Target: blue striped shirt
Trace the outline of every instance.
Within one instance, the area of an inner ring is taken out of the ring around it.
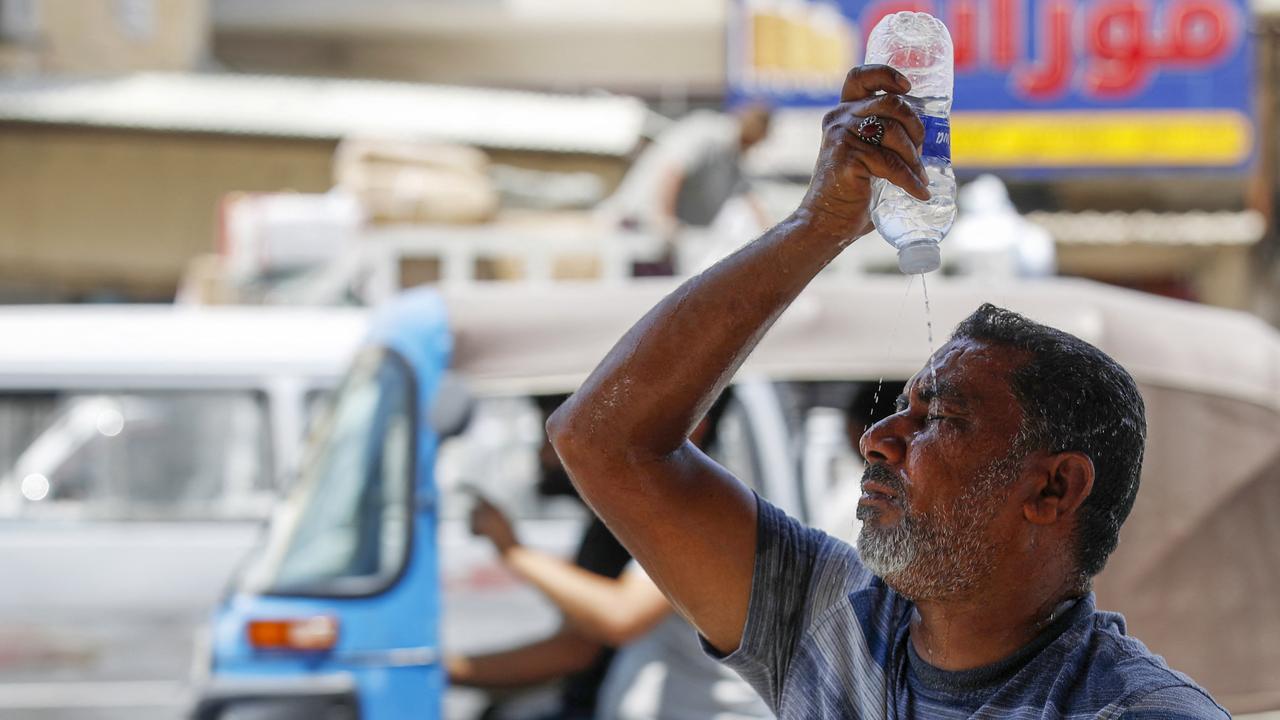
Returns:
[[[1077,601],[1030,644],[1002,662],[973,670],[953,672],[933,668],[916,655],[907,637],[913,605],[865,568],[852,546],[799,523],[760,498],[758,545],[748,617],[739,649],[721,659],[754,686],[782,720],[854,719],[1103,718],[1190,720],[1230,718],[1229,714],[1188,677],[1171,669],[1139,641],[1126,635],[1123,616],[1096,610],[1092,594]]]

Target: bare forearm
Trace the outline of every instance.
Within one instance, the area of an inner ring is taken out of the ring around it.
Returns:
[[[626,592],[619,581],[595,574],[562,559],[537,550],[516,545],[504,553],[504,561],[507,567],[534,585],[557,606],[564,615],[566,623],[591,640],[613,646],[623,645],[648,628],[648,608],[637,608],[638,600]]]
[[[591,663],[601,649],[601,645],[566,627],[550,638],[530,645],[501,652],[472,656],[451,656],[446,659],[447,669],[451,682],[459,685],[491,688],[528,686],[552,681],[583,669]]]
[[[779,315],[821,269],[846,245],[837,233],[822,231],[798,214],[691,280],[660,302],[619,341],[575,395],[552,416],[547,427],[553,443],[580,492],[671,601],[671,605],[720,650],[735,649],[745,622],[755,544],[756,504],[749,490],[704,456],[687,440],[689,433]]]
[[[549,426],[561,440],[556,446],[564,456],[563,440],[603,453],[616,448],[634,456],[662,457],[675,451],[778,316],[823,267],[838,255],[850,236],[848,228],[830,228],[799,212],[736,253],[683,284],[646,315],[615,346],[574,396],[553,417]]]

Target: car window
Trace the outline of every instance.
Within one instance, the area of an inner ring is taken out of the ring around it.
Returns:
[[[320,418],[296,483],[275,517],[263,559],[245,577],[249,585],[282,594],[361,595],[379,591],[395,577],[406,562],[410,541],[412,516],[414,385],[408,365],[394,352],[374,348],[358,357],[339,391]]]
[[[271,500],[274,472],[266,395],[252,390],[91,392],[0,395],[0,514],[8,516],[107,519],[182,519],[263,517]]]

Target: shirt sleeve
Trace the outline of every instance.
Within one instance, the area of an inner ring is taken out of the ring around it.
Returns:
[[[740,674],[776,711],[780,703],[783,686],[793,659],[804,635],[826,610],[846,600],[849,594],[869,585],[873,577],[862,565],[852,547],[816,529],[808,528],[757,495],[758,515],[757,546],[748,615],[739,647],[727,656],[722,656],[703,640],[704,649]]]
[[[1157,690],[1147,694],[1128,707],[1122,716],[1122,720],[1230,720],[1230,714],[1215,702],[1203,691],[1198,688],[1185,685],[1176,685]]]

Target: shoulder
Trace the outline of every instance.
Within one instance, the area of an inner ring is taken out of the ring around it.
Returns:
[[[1229,713],[1221,707],[1202,689],[1194,685],[1178,684],[1153,690],[1133,700],[1123,712],[1122,720],[1221,720],[1230,718]]]
[[[1100,701],[1105,697],[1108,704],[1123,713],[1121,717],[1136,720],[1178,720],[1196,718],[1230,718],[1229,714],[1202,688],[1190,677],[1168,666],[1162,657],[1152,652],[1138,639],[1126,634],[1124,618],[1116,613],[1094,610],[1089,620],[1089,638],[1083,651],[1087,652],[1086,684]]]
[[[766,575],[782,574],[801,565],[808,566],[811,576],[809,586],[811,602],[824,605],[857,589],[870,585],[875,578],[861,563],[856,550],[850,545],[818,529],[806,526],[766,500],[758,498],[758,528],[757,559],[773,566],[764,568]]]
[[[851,545],[820,530],[808,527],[766,502],[761,501],[758,559],[779,566],[775,579],[794,568],[808,566],[807,576],[799,586],[804,588],[803,639],[804,644],[836,642],[853,632],[865,638],[867,649],[882,666],[886,661],[885,654],[902,622],[907,602],[864,566],[856,549]],[[789,552],[771,546],[778,544],[794,544],[794,549]]]

